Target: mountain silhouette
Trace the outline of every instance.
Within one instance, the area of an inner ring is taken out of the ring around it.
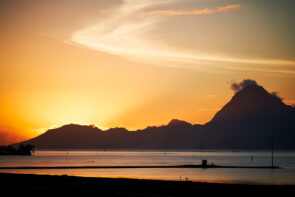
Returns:
[[[226,148],[253,149],[264,149],[271,146],[271,138],[273,138],[277,148],[284,149],[294,149],[295,147],[293,141],[295,138],[294,128],[295,116],[295,112],[293,108],[283,103],[281,99],[274,94],[270,94],[262,87],[258,85],[250,85],[237,92],[229,102],[219,111],[215,115],[211,121],[204,126],[204,129],[207,134],[207,146],[214,148]]]
[[[191,124],[185,121],[180,120],[176,119],[172,119],[168,124],[167,126],[173,126],[171,127],[176,126],[186,126],[184,125],[188,126],[191,126]]]
[[[279,112],[287,111],[291,109],[291,107],[284,104],[280,98],[275,95],[268,93],[262,86],[256,85],[250,85],[241,90],[234,95],[230,102],[227,103],[214,117],[211,122],[226,121],[230,121],[237,120],[249,117],[257,117],[261,116],[260,118],[281,113]]]
[[[187,122],[175,119],[171,120],[167,125],[156,127],[148,127],[145,129],[133,131],[129,131],[124,128],[112,128],[105,131],[89,126],[85,126],[72,124],[49,130],[45,133],[37,137],[21,143],[26,144],[32,144],[38,149],[80,149],[84,148],[91,149],[170,149],[194,149],[202,147],[209,149],[270,149],[271,145],[271,140],[273,138],[275,149],[295,149],[295,131],[294,133],[295,112],[294,108],[283,103],[279,97],[266,91],[263,87],[256,84],[251,84],[239,90],[225,106],[215,114],[211,121],[203,125],[193,125]]]

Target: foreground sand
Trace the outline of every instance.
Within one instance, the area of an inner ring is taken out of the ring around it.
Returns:
[[[230,194],[237,195],[270,194],[295,194],[295,186],[279,185],[275,186],[263,185],[251,185],[229,184],[205,183],[192,182],[143,180],[131,179],[109,178],[99,178],[83,177],[63,176],[41,175],[11,174],[7,173],[0,173],[0,190],[1,194],[13,194],[17,193],[22,194],[40,195],[57,194],[64,193],[68,195],[77,194],[83,194],[90,193],[94,196],[195,196],[213,194],[217,195]]]

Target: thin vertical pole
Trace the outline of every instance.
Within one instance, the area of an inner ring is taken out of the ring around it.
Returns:
[[[202,147],[203,146],[200,146],[201,158],[201,160],[203,160]]]
[[[271,156],[271,160],[272,166],[271,164],[272,168],[274,167],[273,162],[273,153],[274,149],[273,140],[273,135],[272,133],[271,140],[271,147],[272,151]]]

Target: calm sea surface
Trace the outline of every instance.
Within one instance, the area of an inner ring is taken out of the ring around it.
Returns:
[[[131,151],[104,151],[100,150],[78,151],[60,151],[36,151],[33,156],[0,156],[0,166],[95,166],[147,166],[164,165],[162,166],[180,165],[201,164],[201,159],[207,159],[209,164],[214,163],[215,165],[248,166],[271,166],[271,152],[241,152],[219,151],[204,151],[200,152],[192,151],[167,151],[163,150],[153,151],[149,150],[143,151],[129,150]],[[214,169],[184,168],[165,168],[158,169],[154,168],[126,169],[28,169],[0,170],[0,172],[28,173],[41,174],[69,175],[93,177],[119,177],[130,178],[151,179],[191,181],[230,183],[265,184],[290,184],[295,185],[295,152],[274,152],[274,165],[282,168],[278,169],[224,169],[220,168]]]

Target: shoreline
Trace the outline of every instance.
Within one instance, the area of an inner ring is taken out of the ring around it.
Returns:
[[[217,165],[212,164],[208,165],[183,165],[167,166],[163,165],[159,166],[0,166],[0,170],[20,169],[121,169],[132,168],[136,169],[137,168],[203,168],[207,169],[208,168],[236,168],[255,169],[281,169],[281,167],[275,166],[221,166]]]
[[[78,192],[96,192],[103,196],[192,196],[192,194],[228,194],[230,193],[247,194],[251,195],[259,193],[263,194],[268,193],[282,193],[295,194],[295,185],[258,185],[240,184],[218,183],[206,183],[202,182],[180,181],[154,180],[123,178],[110,178],[88,177],[84,177],[60,175],[47,175],[27,174],[5,173],[0,172],[0,191],[3,192],[15,193],[24,192],[39,194],[46,191],[53,192],[59,191],[71,194],[75,194]]]

